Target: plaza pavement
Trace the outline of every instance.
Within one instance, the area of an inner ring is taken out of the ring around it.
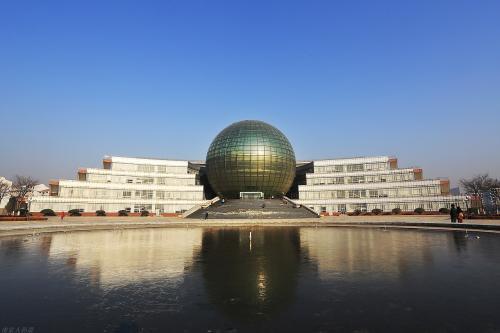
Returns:
[[[500,220],[465,220],[463,224],[451,223],[446,215],[434,216],[397,215],[385,216],[351,216],[344,215],[305,219],[274,219],[248,220],[243,219],[233,220],[220,220],[210,219],[206,220],[186,219],[174,217],[66,217],[61,221],[59,217],[49,217],[47,221],[6,221],[0,222],[0,236],[29,235],[44,233],[59,232],[105,230],[116,230],[161,227],[227,227],[260,226],[333,227],[347,226],[352,227],[379,227],[440,229],[445,230],[462,229],[492,232],[500,232]]]

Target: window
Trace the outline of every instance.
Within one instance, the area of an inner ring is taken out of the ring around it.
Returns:
[[[149,190],[143,190],[141,191],[135,191],[135,197],[137,198],[148,199],[152,199],[153,197],[153,191]]]
[[[352,183],[364,183],[364,176],[353,176],[352,179]]]
[[[367,204],[365,203],[361,203],[363,204],[351,204],[350,207],[352,211],[359,210],[363,211],[361,212],[366,212],[367,210]]]
[[[363,171],[364,169],[364,165],[362,164],[350,164],[348,165],[347,166],[347,170],[348,172],[352,172]]]
[[[153,184],[153,178],[138,178],[137,181],[137,183],[142,184],[140,183],[145,184]]]
[[[358,190],[351,190],[347,193],[349,193],[349,198],[360,198],[360,191]]]
[[[131,191],[123,191],[123,198],[131,198]]]
[[[137,171],[142,172],[154,172],[154,165],[137,165]]]

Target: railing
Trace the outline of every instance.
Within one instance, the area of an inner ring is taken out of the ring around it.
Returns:
[[[304,205],[298,204],[293,201],[289,198],[285,196],[283,196],[282,199],[290,203],[299,207],[303,207],[304,208],[315,215],[315,216],[320,217],[320,213],[319,215],[317,212],[310,208]]]
[[[218,196],[201,204],[193,206],[193,207],[185,212],[180,216],[183,218],[185,218],[192,214],[200,209],[202,209],[206,208],[219,201],[220,199]]]
[[[220,201],[220,197],[216,196],[216,197],[208,201],[208,203],[206,203],[202,204],[202,208],[206,208],[219,201]]]

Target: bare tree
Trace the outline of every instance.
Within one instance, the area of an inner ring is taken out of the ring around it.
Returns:
[[[9,199],[8,203],[6,204],[5,209],[6,210],[8,215],[11,215],[16,212],[17,206],[17,198],[13,196],[12,195]]]
[[[481,197],[485,193],[490,193],[494,198],[496,193],[498,196],[498,187],[500,182],[496,179],[490,178],[488,174],[487,173],[483,174],[477,175],[470,179],[461,179],[460,182],[466,193],[477,197]],[[483,203],[480,199],[481,210],[483,210]]]
[[[11,187],[9,183],[3,180],[0,180],[0,202],[2,202],[2,200],[8,196],[11,190]]]
[[[479,195],[481,193],[490,189],[492,184],[494,180],[487,174],[483,174],[477,175],[470,179],[461,179],[460,182],[466,193],[475,195]]]
[[[34,188],[38,183],[38,181],[33,179],[32,178],[28,176],[24,176],[16,175],[12,187],[12,193],[14,194],[18,197],[23,198],[27,196],[29,194],[33,193]]]
[[[494,181],[493,187],[490,191],[490,194],[494,203],[496,207],[496,213],[497,215],[499,211],[500,195],[500,180],[496,179]]]
[[[26,198],[33,194],[34,188],[39,182],[28,176],[24,176],[16,175],[11,190],[11,200],[6,207],[10,214],[11,210],[13,210],[14,215],[17,215],[17,212],[27,212],[29,208],[29,204]]]

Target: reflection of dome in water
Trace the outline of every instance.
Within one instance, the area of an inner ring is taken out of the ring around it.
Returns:
[[[209,182],[217,194],[230,198],[237,198],[240,192],[251,192],[255,191],[264,192],[266,197],[283,194],[289,190],[295,176],[295,156],[292,146],[284,134],[274,127],[261,121],[246,120],[232,124],[219,133],[210,145],[206,158],[207,174]]]
[[[300,262],[300,241],[298,229],[292,228],[285,230],[281,229],[277,230],[254,230],[252,234],[251,249],[249,237],[250,229],[215,230],[205,231],[203,236],[200,262],[208,296],[211,302],[220,308],[227,314],[242,321],[253,321],[257,316],[273,314],[291,304],[295,293],[296,283]]]

